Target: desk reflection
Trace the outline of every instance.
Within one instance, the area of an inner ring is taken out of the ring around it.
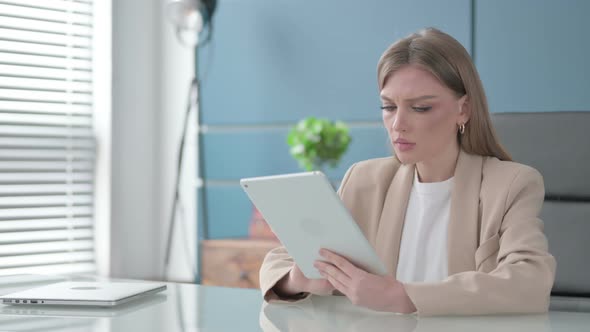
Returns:
[[[465,331],[489,332],[504,331],[535,332],[552,331],[550,322],[549,315],[524,315],[445,317],[419,317],[415,315],[408,315],[376,312],[354,306],[344,297],[311,297],[297,304],[275,304],[263,303],[260,313],[260,325],[263,331],[267,332],[284,331],[356,331],[360,332],[371,331],[427,332]],[[590,322],[588,315],[563,317],[565,315],[576,315],[572,313],[553,313],[557,326],[576,322],[575,318],[582,319],[586,324]]]

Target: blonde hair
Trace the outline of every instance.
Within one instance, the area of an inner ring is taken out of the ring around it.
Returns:
[[[491,122],[487,100],[479,75],[467,51],[458,41],[449,35],[435,28],[426,28],[394,43],[382,54],[377,67],[379,90],[382,90],[387,79],[399,69],[406,65],[413,64],[418,65],[427,70],[459,97],[466,94],[471,108],[471,116],[465,127],[464,135],[457,133],[460,147],[468,153],[484,156],[492,156],[502,160],[512,160],[508,153],[499,142],[496,135]]]

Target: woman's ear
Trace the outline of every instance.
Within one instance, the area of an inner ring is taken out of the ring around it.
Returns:
[[[471,107],[470,100],[466,94],[460,98],[459,99],[459,124],[463,123],[463,124],[468,122],[471,116]]]

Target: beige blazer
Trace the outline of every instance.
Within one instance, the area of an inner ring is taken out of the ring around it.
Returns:
[[[513,162],[500,161],[496,158],[471,155],[461,150],[456,166],[451,201],[450,222],[448,232],[448,265],[449,277],[440,282],[428,283],[405,283],[405,289],[416,307],[418,315],[463,315],[513,313],[535,313],[547,311],[555,273],[556,261],[549,253],[542,221],[538,218],[544,198],[544,187],[542,176],[533,168]],[[367,238],[387,267],[390,274],[395,276],[406,209],[414,176],[414,165],[404,165],[390,157],[364,161],[353,165],[345,175],[338,193]],[[266,301],[290,300],[279,298],[272,288],[282,277],[289,273],[294,263],[284,248],[280,247],[268,252],[260,271],[260,286]]]

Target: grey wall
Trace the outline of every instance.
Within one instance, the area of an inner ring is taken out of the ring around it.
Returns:
[[[194,176],[195,156],[194,129],[189,129],[190,142],[185,148],[185,168],[182,172],[180,190],[182,211],[178,213],[172,240],[172,253],[168,271],[164,277],[164,259],[176,170],[176,160],[185,110],[188,87],[194,75],[194,48],[181,46],[177,40],[171,24],[165,20],[162,9],[165,2],[161,0],[118,0],[112,2],[113,33],[112,38],[113,77],[112,126],[111,203],[112,209],[109,222],[110,242],[110,276],[153,280],[194,281],[193,266],[186,263],[196,261],[196,237]]]

